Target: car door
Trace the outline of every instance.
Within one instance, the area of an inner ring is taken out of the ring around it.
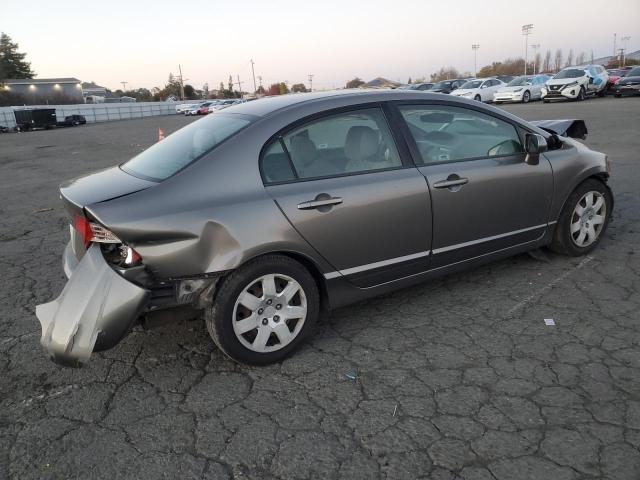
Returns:
[[[344,276],[357,286],[366,287],[423,271],[428,268],[431,238],[431,210],[429,193],[425,179],[411,163],[406,148],[399,149],[380,105],[328,114],[289,128],[274,138],[261,156],[261,168],[266,189],[300,235],[335,268],[326,278]]]
[[[435,268],[538,239],[545,233],[553,194],[553,178],[549,162],[541,155],[539,165],[526,164],[519,131],[514,124],[496,115],[475,108],[440,104],[407,104],[397,106],[405,123],[405,131],[413,157],[420,171],[426,178],[430,188],[433,220],[432,259],[431,267]]]

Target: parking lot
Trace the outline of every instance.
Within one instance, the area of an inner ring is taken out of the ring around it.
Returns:
[[[0,478],[98,478],[415,479],[420,478],[482,480],[638,479],[640,475],[640,258],[640,167],[640,98],[605,98],[575,103],[508,105],[501,107],[526,119],[583,118],[589,127],[588,145],[613,159],[614,219],[598,249],[586,258],[566,258],[546,251],[533,257],[526,254],[335,311],[321,322],[313,340],[285,362],[267,367],[244,367],[231,362],[215,348],[202,321],[181,322],[148,331],[138,328],[115,349],[96,355],[83,369],[65,369],[50,362],[39,345],[40,326],[34,314],[35,305],[56,298],[65,283],[60,257],[68,237],[68,225],[57,192],[58,183],[125,160],[157,141],[159,127],[167,134],[194,120],[176,115],[30,133],[0,135],[0,273]]]

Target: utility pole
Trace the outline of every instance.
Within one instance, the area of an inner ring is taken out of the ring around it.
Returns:
[[[240,78],[238,73],[237,78],[237,83],[238,87],[241,97],[242,98],[243,98],[242,85],[243,82],[240,81]]]
[[[480,45],[478,44],[474,44],[473,43],[472,48],[474,51],[474,77],[477,76],[477,51],[480,47]]]
[[[122,81],[120,82],[123,86],[123,91],[126,91],[126,84],[129,82],[125,81]]]
[[[524,75],[528,74],[527,73],[528,48],[528,36],[530,35],[531,31],[533,28],[533,24],[527,24],[522,26],[522,34],[525,38],[525,56],[524,71]]]
[[[185,95],[184,92],[184,86],[183,77],[181,69],[181,65],[179,63],[179,67],[180,85],[180,94],[181,100],[184,100]]]
[[[621,37],[621,42],[623,46],[620,50],[621,51],[621,55],[622,67],[624,68],[626,64],[626,58],[624,54],[624,53],[627,49],[627,44],[631,37],[628,35]]]
[[[262,76],[258,76],[259,83],[259,87],[262,87]]]
[[[314,74],[310,74],[309,73],[308,78],[310,85],[310,91],[312,92],[313,90],[312,85]]]
[[[251,63],[253,79],[254,89],[254,95],[257,90],[256,83],[256,79],[254,69],[254,61],[251,59],[250,61]]]
[[[531,47],[534,51],[534,62],[533,60],[534,66],[533,75],[536,75],[536,71],[537,55],[538,49],[540,48],[540,44],[539,43],[537,44],[531,45]]]
[[[613,57],[615,60],[615,58],[617,54],[617,33],[614,33],[613,38],[614,36],[613,45]]]

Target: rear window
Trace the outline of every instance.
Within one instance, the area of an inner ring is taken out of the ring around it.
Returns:
[[[249,117],[239,115],[216,113],[195,122],[181,129],[155,144],[121,166],[123,170],[133,175],[157,181],[166,179],[215,148],[219,144],[246,126],[250,123]]]

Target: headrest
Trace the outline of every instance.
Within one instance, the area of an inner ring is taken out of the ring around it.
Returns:
[[[295,136],[291,139],[290,152],[295,163],[302,166],[311,164],[316,159],[317,153],[316,147],[312,140],[306,136],[301,134]]]
[[[345,156],[351,160],[365,160],[375,156],[378,153],[379,139],[378,133],[373,129],[367,126],[353,126],[348,131],[345,143]]]

